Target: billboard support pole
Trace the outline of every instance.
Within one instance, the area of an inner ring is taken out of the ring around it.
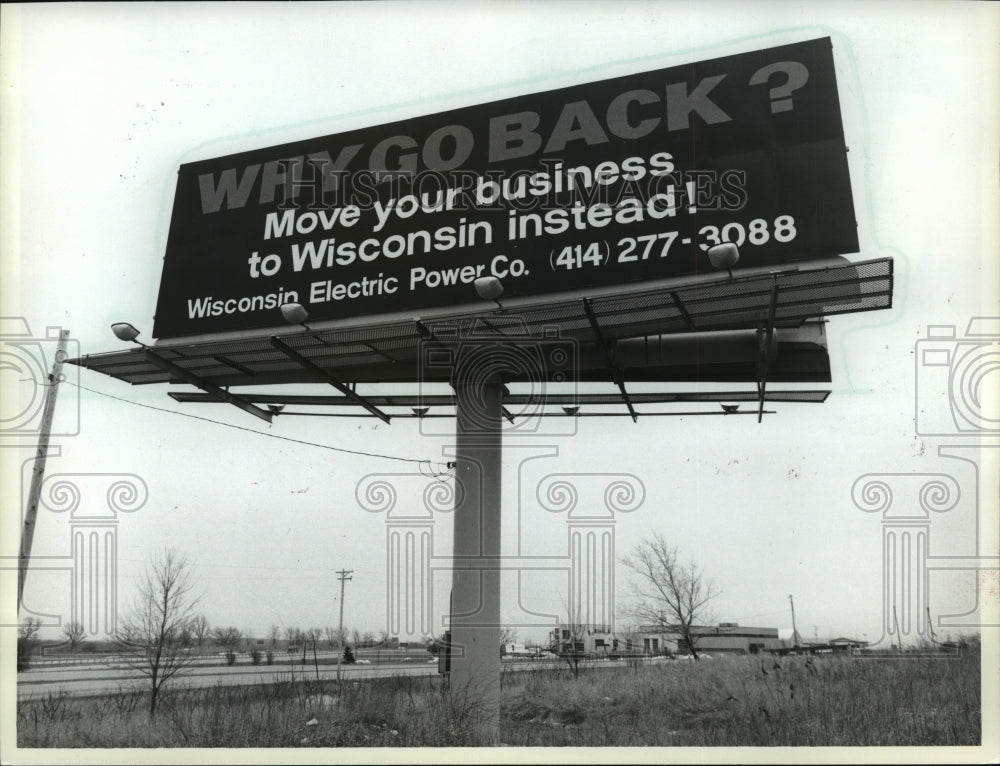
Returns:
[[[498,743],[499,727],[501,659],[500,654],[500,543],[502,435],[501,428],[503,384],[497,376],[484,379],[455,381],[457,425],[456,452],[456,491],[452,588],[450,693],[454,701],[474,709],[479,745],[492,745]]]

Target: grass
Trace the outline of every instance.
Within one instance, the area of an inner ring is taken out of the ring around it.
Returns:
[[[788,657],[784,658],[725,657],[699,662],[667,663],[631,671],[590,671],[575,678],[536,674],[507,694],[502,735],[507,743],[528,746],[842,746],[978,745],[981,735],[979,654],[969,652],[957,658],[872,659]]]
[[[500,741],[511,746],[907,746],[978,745],[981,735],[979,651],[965,650],[959,656],[894,659],[855,659],[844,657],[724,657],[698,662],[668,662],[636,668],[598,667],[585,669],[576,678],[568,670],[504,673]],[[290,675],[279,683],[191,690],[164,688],[156,719],[148,720],[144,689],[89,700],[51,694],[18,703],[17,738],[20,747],[395,747],[476,745],[475,703],[455,703],[439,678],[413,677],[346,682],[338,695],[336,682],[314,682]]]

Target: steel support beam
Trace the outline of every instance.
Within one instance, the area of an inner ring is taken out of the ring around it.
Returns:
[[[637,422],[638,415],[635,410],[624,384],[621,370],[615,366],[608,343],[605,340],[588,299],[584,298],[582,304],[587,318],[597,341],[598,346],[603,350],[609,370],[615,383],[620,391],[622,399],[628,410],[633,422]]]
[[[306,370],[313,372],[322,377],[335,388],[356,404],[360,406],[386,423],[390,423],[390,417],[358,394],[352,389],[327,371],[300,354],[285,343],[279,337],[272,336],[270,340],[272,345]]]
[[[758,335],[760,359],[758,365],[758,422],[761,422],[764,411],[764,407],[769,359],[769,350],[772,345],[777,304],[778,290],[777,275],[773,275],[766,328],[758,328]]]
[[[259,408],[237,395],[231,394],[225,390],[205,381],[196,375],[166,359],[147,347],[143,351],[144,358],[150,363],[176,377],[212,395],[219,401],[229,403],[267,422],[271,422],[272,413]]]

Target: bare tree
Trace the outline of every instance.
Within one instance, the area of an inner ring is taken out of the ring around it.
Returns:
[[[187,627],[192,643],[197,646],[201,647],[212,632],[208,619],[203,615],[198,615],[192,617],[188,622]]]
[[[699,659],[696,643],[700,636],[694,629],[697,623],[709,621],[709,605],[720,593],[695,562],[681,562],[676,546],[671,548],[660,533],[656,532],[637,544],[631,555],[623,558],[623,564],[636,575],[638,581],[633,583],[635,592],[640,601],[635,610],[636,616],[668,632],[675,633],[688,647],[694,659]]]
[[[641,640],[636,626],[632,625],[626,625],[615,630],[615,637],[618,643],[617,649],[621,654],[630,655],[638,651]]]
[[[342,634],[336,626],[327,626],[325,629],[325,634],[329,648],[341,649],[348,641],[348,630],[345,628]],[[355,639],[354,643],[358,646],[358,641]],[[359,635],[357,630],[353,631]]]
[[[282,628],[278,625],[274,624],[270,627],[268,635],[271,649],[275,648],[281,636]]]
[[[69,642],[71,651],[75,651],[79,645],[83,642],[86,634],[84,625],[78,621],[71,621],[64,626],[63,633]]]
[[[516,643],[518,635],[516,628],[508,628],[502,628],[501,635],[500,648],[501,654],[506,654],[506,649],[509,644]]]
[[[16,651],[17,653],[17,671],[29,670],[31,661],[31,655],[37,641],[37,637],[42,623],[39,618],[28,618],[19,625]]]
[[[242,632],[237,628],[231,626],[229,627],[217,627],[212,631],[215,642],[224,648],[232,650],[237,648],[243,636]]]
[[[191,619],[191,612],[199,599],[192,594],[193,588],[190,565],[187,559],[168,549],[156,557],[148,566],[140,582],[137,598],[123,619],[117,636],[120,643],[138,653],[124,658],[125,662],[149,679],[151,692],[149,714],[151,718],[155,715],[158,696],[163,686],[192,662],[192,656],[186,652],[181,640],[183,626]]]
[[[573,609],[569,604],[563,603],[567,610],[567,621],[555,629],[554,637],[550,645],[550,650],[564,660],[572,671],[574,676],[578,676],[581,662],[585,657],[585,643],[586,625],[579,620],[578,611]]]

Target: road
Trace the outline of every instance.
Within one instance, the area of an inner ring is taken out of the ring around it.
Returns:
[[[121,662],[105,662],[90,664],[45,664],[17,674],[18,699],[35,698],[53,693],[62,693],[72,696],[86,696],[110,694],[148,684],[148,680]],[[232,666],[218,665],[218,658],[200,658],[170,683],[172,688],[197,688],[277,682],[291,678],[313,680],[317,679],[317,668],[311,664],[288,663],[254,666],[245,664]],[[350,680],[413,676],[434,676],[438,674],[437,660],[415,659],[409,662],[391,661],[368,665],[342,665],[343,678]],[[504,671],[518,671],[559,668],[562,664],[558,659],[504,662]],[[319,664],[318,679],[326,681],[336,679],[337,664]],[[625,661],[612,661],[594,663],[604,667],[625,666]]]
[[[55,666],[35,668],[17,674],[18,699],[22,699],[60,692],[73,696],[86,696],[113,693],[136,684],[145,685],[149,681],[139,676],[136,671],[120,665]],[[264,683],[303,677],[310,680],[317,679],[317,672],[313,665],[240,666],[202,667],[194,665],[170,683],[172,688],[198,688],[219,685],[235,685]],[[413,663],[385,663],[378,665],[343,665],[343,678],[351,680],[397,676],[426,676],[438,674],[436,660],[433,665],[429,662]],[[319,665],[318,672],[320,680],[336,680],[336,665]]]

